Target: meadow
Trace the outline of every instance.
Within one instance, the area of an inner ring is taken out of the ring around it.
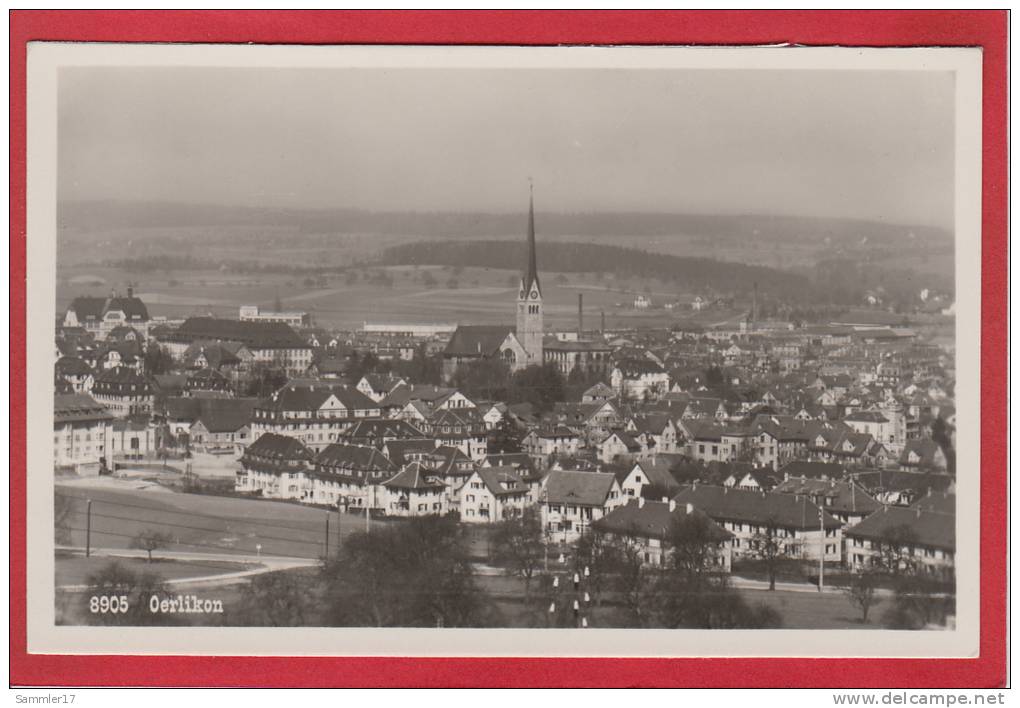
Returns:
[[[108,266],[75,265],[57,269],[57,310],[61,314],[77,295],[104,296],[114,289],[124,293],[128,283],[134,283],[134,292],[145,302],[151,316],[178,318],[208,315],[237,318],[239,305],[252,304],[271,309],[278,300],[283,309],[308,311],[316,324],[327,328],[358,329],[366,322],[494,324],[513,323],[519,271],[515,268],[503,269],[399,266],[358,268],[356,280],[343,271],[319,276],[283,273],[244,274],[219,270],[136,271]],[[584,294],[585,329],[600,327],[600,313],[605,311],[607,328],[663,326],[686,320],[712,324],[738,319],[741,313],[736,311],[636,310],[632,305],[637,294],[647,294],[657,306],[672,300],[689,301],[696,294],[679,292],[672,283],[578,273],[541,273],[546,321],[549,328],[576,329],[578,294]],[[427,272],[436,285],[429,287],[423,281]]]

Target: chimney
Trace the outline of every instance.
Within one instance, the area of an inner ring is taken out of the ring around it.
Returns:
[[[582,339],[584,334],[583,317],[583,293],[578,293],[578,339]]]
[[[639,509],[643,508],[645,501],[644,497],[640,496],[638,498],[638,507]]]
[[[753,297],[751,319],[752,325],[752,329],[754,329],[757,322],[757,314],[758,286],[757,282],[754,282],[753,287]]]
[[[129,285],[128,284],[127,291],[127,297],[132,299],[133,295],[133,286]]]

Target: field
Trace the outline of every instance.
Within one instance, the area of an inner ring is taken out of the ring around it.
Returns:
[[[208,315],[236,318],[240,304],[255,304],[271,309],[277,297],[284,308],[308,311],[318,326],[358,330],[364,322],[497,324],[513,322],[519,272],[516,268],[496,269],[466,268],[459,272],[443,267],[374,267],[365,271],[370,275],[349,283],[340,273],[317,283],[307,276],[272,273],[250,275],[204,270],[183,270],[144,272],[82,265],[58,269],[57,308],[62,313],[76,295],[103,296],[113,289],[123,292],[128,282],[136,283],[135,292],[146,304],[151,316],[182,317]],[[605,312],[607,328],[650,326],[659,327],[683,321],[707,324],[736,320],[743,314],[741,310],[694,312],[690,310],[633,309],[633,300],[639,292],[650,296],[655,305],[679,298],[693,299],[693,294],[679,292],[667,283],[607,277],[602,281],[589,274],[541,273],[546,321],[550,328],[576,329],[578,293],[584,295],[585,327],[592,330],[600,326],[600,312]],[[430,288],[423,284],[424,273],[430,273],[437,285]]]
[[[326,518],[330,520],[330,545],[332,550],[338,538],[365,528],[364,517],[336,513],[292,503],[158,491],[60,485],[56,487],[58,506],[67,505],[65,523],[71,537],[64,545],[81,547],[85,545],[87,500],[92,499],[91,544],[93,548],[127,549],[142,531],[153,530],[170,534],[172,541],[167,551],[187,551],[246,556],[282,556],[313,559],[321,557],[325,549]]]

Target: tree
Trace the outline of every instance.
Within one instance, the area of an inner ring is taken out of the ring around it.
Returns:
[[[656,577],[653,571],[644,562],[642,547],[632,538],[624,538],[619,541],[614,578],[614,590],[620,595],[620,599],[630,615],[632,626],[643,627],[650,623],[656,609],[652,605]]]
[[[867,625],[870,608],[876,603],[877,573],[867,569],[851,575],[846,590],[848,599],[852,606],[859,610],[862,614],[861,623]]]
[[[920,629],[934,623],[944,624],[948,615],[955,611],[955,587],[952,581],[943,581],[929,574],[915,559],[912,551],[918,543],[917,533],[908,525],[903,524],[885,529],[879,541],[879,555],[874,558],[874,565],[890,576],[894,589],[893,605],[885,612],[883,619],[887,627],[898,629]]]
[[[931,625],[944,625],[949,615],[955,613],[955,595],[953,583],[944,583],[918,569],[913,569],[908,572],[903,572],[896,578],[894,595],[891,607],[885,612],[883,619],[886,626],[893,629],[922,629]]]
[[[231,614],[240,624],[259,626],[299,626],[306,625],[315,606],[309,594],[310,579],[299,575],[293,571],[278,571],[254,576],[250,582],[241,589],[239,605]]]
[[[762,604],[755,606],[749,605],[729,583],[728,574],[722,571],[718,562],[720,548],[729,541],[729,536],[703,514],[688,513],[677,517],[666,533],[664,546],[669,549],[668,559],[656,582],[654,596],[656,600],[655,607],[660,625],[670,628],[729,629],[775,627],[782,625],[782,620],[776,611]]]
[[[452,516],[427,516],[415,518],[368,533],[357,533],[347,537],[338,559],[327,560],[322,570],[325,587],[326,621],[335,626],[460,627],[492,626],[498,623],[495,607],[476,586],[462,528]]]
[[[477,397],[492,400],[506,400],[510,378],[509,367],[499,358],[483,358],[458,365],[452,378],[452,385],[469,397],[473,398]]]
[[[152,555],[154,551],[166,548],[173,543],[173,539],[168,533],[157,531],[153,529],[147,529],[134,537],[131,541],[130,548],[144,550],[147,552],[147,562],[152,563]]]
[[[918,538],[916,533],[909,525],[901,524],[884,530],[878,542],[879,548],[879,553],[872,562],[895,579],[904,574],[912,574],[915,569],[915,562],[908,550],[917,544]]]
[[[146,347],[143,359],[143,364],[146,374],[151,375],[160,375],[169,372],[173,365],[173,360],[169,353],[161,346],[154,342],[150,342]]]
[[[549,363],[538,366],[529,366],[514,373],[511,377],[507,397],[508,403],[531,403],[538,413],[546,412],[552,409],[555,403],[565,400],[564,389],[564,379],[556,364]]]
[[[777,525],[774,519],[770,518],[766,522],[764,527],[751,538],[751,548],[754,556],[764,562],[768,575],[770,591],[775,591],[776,573],[780,560],[786,556],[784,546],[778,535]]]
[[[588,573],[588,583],[594,602],[600,607],[603,593],[609,585],[612,575],[620,564],[620,550],[619,545],[613,541],[603,532],[594,529],[580,536],[574,545],[575,572],[582,573],[587,569]]]
[[[288,379],[285,371],[279,368],[260,363],[254,366],[247,384],[244,388],[244,395],[264,398],[286,385]]]
[[[521,515],[506,519],[498,523],[492,535],[492,554],[495,561],[506,566],[507,573],[519,577],[524,581],[526,597],[530,597],[531,583],[536,573],[542,565],[547,553],[544,533],[539,513],[533,506],[524,510]]]
[[[521,432],[517,426],[510,417],[505,415],[500,422],[489,434],[487,440],[487,449],[490,454],[502,454],[519,453],[521,449]]]
[[[166,625],[182,624],[181,615],[176,613],[155,613],[150,610],[150,602],[170,598],[171,594],[161,577],[152,573],[136,573],[114,560],[86,578],[86,583],[92,591],[81,595],[81,620],[86,624],[121,625],[127,626]],[[104,597],[109,598],[111,611],[94,611],[90,606],[93,597]]]

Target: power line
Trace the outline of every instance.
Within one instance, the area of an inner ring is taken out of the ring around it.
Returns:
[[[207,531],[221,533],[230,531],[230,529],[193,526],[161,521],[154,521],[136,518],[102,514],[93,512],[90,517],[137,522],[157,526],[164,526],[195,531]],[[257,540],[274,540],[284,542],[301,544],[320,545],[317,541],[312,541],[271,536],[258,534]],[[88,516],[88,511],[72,511],[71,513],[82,516]],[[94,529],[92,533],[104,533]],[[309,528],[308,532],[316,532]],[[258,522],[246,522],[254,524]]]
[[[182,547],[206,548],[218,551],[221,553],[227,554],[240,549],[229,547],[212,545],[207,543],[174,541],[172,545]],[[99,531],[92,529],[92,535],[103,535],[132,540],[137,536],[111,531]],[[77,527],[63,527],[69,531],[85,532],[85,529]],[[118,550],[130,550],[128,549],[115,549]],[[322,544],[313,544],[317,546]]]
[[[227,517],[211,514],[205,514],[197,512],[182,511],[157,507],[134,504],[126,502],[115,501],[99,498],[93,498],[93,503],[99,503],[128,508],[135,508],[150,511],[202,518],[239,520],[244,523],[243,519],[236,517]],[[318,522],[313,520],[308,520],[310,528],[296,527],[259,521],[259,525],[263,527],[299,531],[304,532],[315,528]],[[55,497],[67,499],[85,501],[89,497],[83,496],[62,494],[55,491]],[[321,511],[335,511],[332,509],[324,509]],[[309,507],[301,507],[307,509]]]

